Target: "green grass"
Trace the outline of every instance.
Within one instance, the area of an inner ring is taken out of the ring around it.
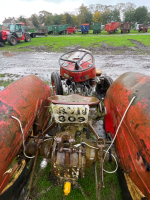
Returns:
[[[0,81],[0,86],[2,86],[6,87],[12,83],[13,82],[15,81],[12,79],[8,79],[7,81],[1,80]]]
[[[104,173],[104,176],[105,188],[102,188],[102,199],[105,200],[122,200],[122,196],[118,180],[117,173],[111,174]],[[38,199],[41,200],[45,200],[49,199],[53,200],[57,199],[58,200],[83,200],[84,198],[81,192],[78,188],[74,189],[70,189],[72,190],[68,196],[64,196],[63,190],[63,186],[55,186],[55,187],[46,193],[41,195]],[[84,192],[89,200],[94,200],[96,199],[95,186],[94,172],[94,168],[92,165],[91,167],[86,169],[85,172],[85,178],[83,179],[79,179],[78,182],[81,186],[82,187]],[[48,164],[48,165],[44,170],[37,183],[35,190],[35,194],[39,193],[45,189],[46,189],[57,182],[55,181],[51,182],[48,180],[48,176],[50,171],[50,164]],[[112,162],[111,164],[107,163],[104,164],[104,167],[108,170],[112,171],[115,167],[115,163]],[[36,172],[37,174],[40,167],[39,165],[43,158],[39,157],[37,166],[36,167]]]
[[[5,77],[5,74],[0,74],[0,77]]]
[[[121,34],[119,30],[116,34],[109,34],[108,36],[106,31],[102,31],[102,33],[98,34],[93,34],[91,30],[89,34],[81,34],[79,31],[77,34],[67,35],[50,35],[47,37],[39,37],[31,39],[31,42],[25,43],[27,42],[22,41],[15,46],[10,46],[6,41],[6,44],[4,48],[0,48],[0,50],[11,51],[27,51],[36,50],[40,51],[40,49],[38,49],[38,45],[43,51],[43,46],[45,47],[44,51],[55,51],[60,52],[64,51],[64,48],[73,46],[78,46],[84,48],[93,47],[93,48],[97,47],[101,47],[102,43],[108,44],[108,45],[117,47],[124,46],[128,47],[135,46],[129,39],[137,40],[144,44],[148,46],[150,45],[150,36],[148,35],[141,35],[144,33],[138,33],[138,31],[135,31],[131,30],[131,33]],[[134,34],[138,34],[139,35],[134,35]]]

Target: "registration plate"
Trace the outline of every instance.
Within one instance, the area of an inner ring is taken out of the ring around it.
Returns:
[[[88,105],[64,105],[56,104],[52,104],[52,108],[55,120],[58,123],[86,123],[88,121],[89,107]]]

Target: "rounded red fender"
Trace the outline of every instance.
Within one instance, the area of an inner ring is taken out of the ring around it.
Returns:
[[[150,77],[143,75],[139,73],[128,72],[120,76],[110,87],[107,92],[104,104],[106,108],[105,123],[105,128],[107,133],[110,132],[113,138],[123,115],[132,98],[135,96],[137,96],[130,107],[123,121],[118,133],[115,143],[117,153],[120,161],[120,165],[124,172],[128,173],[131,179],[148,199],[150,199],[150,91],[149,93],[150,85]]]
[[[30,75],[16,81],[0,92],[0,161],[1,159],[0,166],[0,193],[4,187],[3,183],[6,176],[4,174],[10,164],[18,153],[22,145],[22,135],[18,121],[12,118],[12,116],[17,117],[20,121],[22,125],[23,130],[25,139],[27,138],[29,133],[31,134],[34,122],[38,122],[39,128],[35,131],[41,130],[45,127],[47,122],[50,115],[48,105],[49,107],[49,101],[46,99],[52,95],[51,90],[49,86],[44,82],[34,75]]]

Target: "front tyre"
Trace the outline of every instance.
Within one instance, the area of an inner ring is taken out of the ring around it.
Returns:
[[[57,72],[53,72],[51,75],[51,80],[53,88],[53,91],[55,95],[63,95],[63,90],[62,83],[60,77],[60,76]]]
[[[17,44],[17,40],[15,36],[13,35],[9,35],[7,38],[8,43],[12,46],[18,45]]]
[[[30,42],[31,40],[31,38],[29,34],[27,32],[25,35],[25,42]]]

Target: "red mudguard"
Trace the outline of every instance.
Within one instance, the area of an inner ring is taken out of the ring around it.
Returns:
[[[119,130],[115,143],[116,150],[119,158],[121,168],[130,175],[129,176],[132,180],[147,198],[150,199],[150,91],[150,77],[143,75],[139,73],[134,73],[130,72],[122,75],[111,85],[107,92],[105,100],[106,113],[105,118],[105,128],[107,133],[110,132],[113,138],[117,128],[124,113],[132,98],[136,95],[137,97],[133,102],[127,113]]]
[[[30,75],[19,80],[13,83],[3,90],[0,94],[0,161],[1,159],[0,166],[0,194],[6,183],[7,175],[8,174],[4,175],[9,165],[13,160],[22,146],[22,136],[19,124],[16,120],[11,117],[13,116],[17,117],[20,121],[23,129],[25,140],[32,131],[33,124],[38,123],[38,127],[35,126],[35,134],[42,130],[46,125],[50,116],[49,109],[49,101],[46,99],[51,96],[51,90],[49,86],[37,77],[33,75]]]

